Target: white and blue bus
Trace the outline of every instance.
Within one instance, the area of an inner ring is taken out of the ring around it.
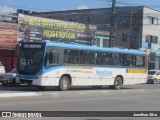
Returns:
[[[22,83],[28,83],[34,85],[39,89],[43,89],[48,86],[57,86],[60,90],[65,91],[63,90],[68,90],[70,86],[108,86],[115,89],[120,89],[124,85],[130,85],[137,84],[146,83],[147,79],[147,57],[146,53],[141,51],[135,50],[131,50],[115,48],[104,48],[92,46],[83,46],[71,44],[67,44],[48,42],[21,42],[20,45],[19,58],[17,68],[19,81]]]

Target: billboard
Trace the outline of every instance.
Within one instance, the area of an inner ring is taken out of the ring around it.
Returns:
[[[52,19],[43,18],[25,15],[23,14],[19,14],[18,19],[19,26],[18,35],[18,41],[43,41],[48,40],[52,42],[67,43],[78,44],[87,45],[91,45],[93,41],[95,27],[92,26],[79,23],[63,21]]]
[[[15,49],[17,45],[17,35],[18,25],[14,23],[10,23],[0,22],[0,49]]]

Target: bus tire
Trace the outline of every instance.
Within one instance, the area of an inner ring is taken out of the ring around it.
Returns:
[[[67,91],[69,88],[69,84],[70,86],[68,77],[64,76],[62,76],[59,82],[59,86],[58,87],[60,91]]]
[[[117,90],[122,88],[122,78],[117,76],[115,79],[114,83],[113,88]]]

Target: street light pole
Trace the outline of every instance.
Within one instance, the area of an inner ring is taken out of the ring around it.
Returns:
[[[114,47],[114,43],[116,38],[116,16],[117,18],[116,13],[116,0],[112,0],[112,4],[111,15],[111,22],[110,35],[109,43],[109,47]]]

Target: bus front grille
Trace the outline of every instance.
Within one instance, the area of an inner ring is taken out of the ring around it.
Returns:
[[[20,79],[18,80],[22,83],[26,83],[30,84],[34,81],[32,80],[30,80]]]

